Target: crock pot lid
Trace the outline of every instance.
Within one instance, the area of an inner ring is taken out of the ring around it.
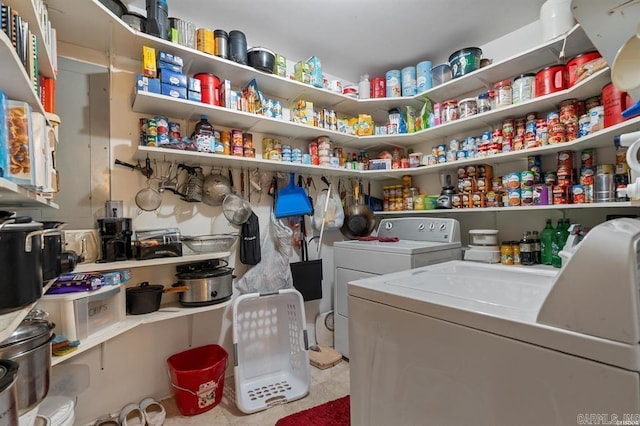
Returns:
[[[231,274],[234,268],[224,267],[219,268],[192,272],[188,272],[177,274],[178,279],[198,279],[209,278]]]
[[[47,320],[24,320],[9,337],[0,343],[0,348],[16,344],[17,343],[33,339],[49,333],[54,327],[53,323],[52,323]]]
[[[10,386],[14,381],[17,375],[18,371],[18,363],[10,360],[2,359],[0,361],[0,392],[2,392]]]

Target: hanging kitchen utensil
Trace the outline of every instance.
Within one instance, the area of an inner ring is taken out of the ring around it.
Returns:
[[[279,190],[275,202],[275,217],[278,218],[310,214],[313,209],[306,192],[304,189],[295,185],[295,175],[292,171],[290,174],[290,180],[288,186]]]
[[[362,203],[360,196],[360,182],[354,182],[353,188],[354,204],[347,209],[343,225],[340,230],[344,236],[351,239],[355,239],[358,237],[366,236],[373,232],[375,225],[375,218],[373,213],[369,207]]]
[[[173,161],[169,163],[167,174],[162,176],[159,185],[159,189],[158,189],[161,194],[165,190],[169,190],[175,194],[179,194],[178,191],[178,174],[173,174],[174,170],[176,167],[176,163],[177,162]]]
[[[147,175],[147,187],[139,191],[135,196],[135,200],[136,204],[141,211],[149,211],[147,212],[156,211],[160,207],[162,200],[161,194],[155,189],[151,187],[152,170],[150,166],[150,160],[147,156],[145,168]]]
[[[252,212],[251,205],[245,200],[234,192],[232,171],[230,169],[228,174],[232,192],[225,197],[222,204],[223,213],[229,222],[235,225],[243,225],[248,219]]]
[[[302,295],[304,301],[317,300],[322,299],[322,281],[323,277],[322,270],[322,259],[309,260],[308,255],[308,248],[306,236],[306,220],[305,216],[301,216],[300,220],[300,224],[302,236],[301,253],[301,261],[290,263],[290,267],[294,286]]]
[[[192,202],[197,202],[202,201],[203,193],[204,175],[200,166],[189,166],[182,164],[178,164],[178,170],[184,170],[188,173],[186,179],[180,187],[179,192],[183,201]]]
[[[141,166],[139,162],[135,165],[121,161],[121,160],[116,159],[115,162],[116,165],[120,165],[125,166],[133,170],[139,170],[145,177],[153,175],[153,170],[150,166],[150,161],[145,161],[145,167]]]
[[[203,183],[203,189],[202,202],[212,206],[221,206],[226,196],[231,193],[231,185],[229,179],[223,175],[219,169],[217,174],[212,167],[210,174],[205,177]]]

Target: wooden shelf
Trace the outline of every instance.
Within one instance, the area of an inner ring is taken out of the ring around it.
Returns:
[[[52,357],[52,366],[59,364],[71,358],[98,346],[117,336],[127,332],[139,326],[152,323],[196,314],[225,308],[230,305],[231,301],[226,301],[212,305],[199,307],[183,307],[175,302],[162,305],[158,311],[142,315],[127,315],[125,319],[92,335],[88,338],[82,341],[76,350],[63,356],[56,356]]]
[[[226,258],[230,256],[230,252],[225,252],[198,254],[193,254],[176,257],[169,257],[144,260],[132,260],[102,263],[89,263],[77,265],[73,272],[91,272],[110,271],[135,268],[155,266],[174,265],[186,263],[202,261],[212,259]]]
[[[21,309],[15,311],[0,315],[0,342],[2,342],[8,338],[15,330],[30,311],[36,306],[37,302],[36,301]],[[51,281],[45,285],[43,289],[43,294],[48,290],[51,285],[53,281]]]
[[[551,210],[580,209],[626,208],[640,208],[640,201],[630,201],[626,202],[610,202],[600,203],[578,204],[548,205],[525,206],[503,207],[469,208],[447,209],[417,210],[374,212],[375,216],[417,216],[427,214],[434,214],[438,215],[449,214],[481,213],[488,212],[511,212],[528,211]]]
[[[59,207],[56,203],[39,195],[35,192],[18,185],[4,178],[0,178],[0,206],[5,207],[29,208],[34,207],[40,208],[47,207],[58,209]]]

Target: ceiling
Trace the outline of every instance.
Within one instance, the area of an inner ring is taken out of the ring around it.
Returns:
[[[280,0],[240,0],[213,2],[209,0],[168,0],[170,16],[190,20],[198,27],[206,27],[210,29],[239,30],[245,33],[249,46],[264,46],[279,53],[294,62],[316,56],[321,60],[323,72],[354,82],[364,73],[379,77],[391,69],[400,69],[427,59],[436,62],[446,61],[449,55],[460,48],[482,45],[538,19],[540,8],[545,0],[428,0],[402,0],[395,2],[383,0],[328,0],[320,1]],[[145,12],[145,0],[123,0],[131,12]],[[75,1],[52,1],[58,9],[73,8]],[[59,41],[74,43],[65,37],[65,28],[57,27]]]

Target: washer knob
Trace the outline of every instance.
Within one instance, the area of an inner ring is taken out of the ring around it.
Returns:
[[[393,223],[391,222],[386,222],[385,225],[385,229],[387,230],[391,230],[393,227]]]
[[[429,229],[431,230],[435,230],[435,225],[434,223],[430,223],[429,225]]]
[[[424,223],[420,223],[418,226],[418,230],[420,231],[424,231],[425,227]]]
[[[441,231],[445,231],[447,227],[445,223],[444,223],[440,225],[440,229]]]

